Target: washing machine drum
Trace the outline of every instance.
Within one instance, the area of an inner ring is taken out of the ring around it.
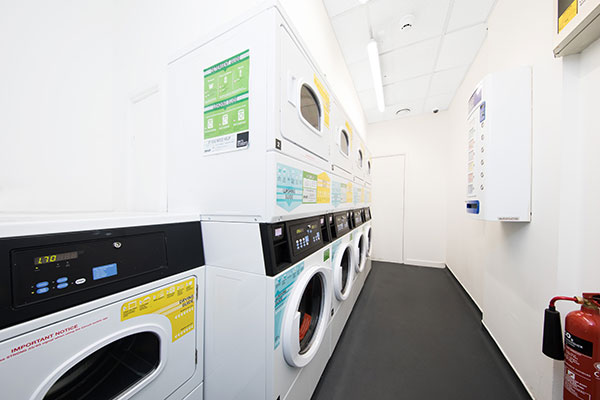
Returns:
[[[282,333],[282,347],[285,360],[290,365],[296,367],[303,367],[309,363],[316,354],[324,338],[329,318],[329,311],[331,304],[331,284],[327,268],[323,266],[315,266],[303,272],[295,284],[288,300],[284,317]]]

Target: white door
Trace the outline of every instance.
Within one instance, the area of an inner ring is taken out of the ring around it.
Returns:
[[[393,155],[395,156],[376,157],[372,158],[372,203],[371,207],[372,219],[372,259],[376,260],[400,263],[404,263],[404,199],[405,155]]]

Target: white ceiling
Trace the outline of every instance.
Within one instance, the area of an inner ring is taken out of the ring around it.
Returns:
[[[372,0],[363,6],[356,0],[323,0],[367,117],[369,123],[400,118],[395,111],[410,107],[411,113],[402,113],[402,117],[428,112],[436,108],[442,110],[447,109],[484,40],[487,33],[486,22],[496,0]],[[386,108],[383,113],[378,112],[367,53],[367,45],[372,36],[378,41]],[[409,13],[415,17],[413,27],[408,30],[402,30],[399,21]]]

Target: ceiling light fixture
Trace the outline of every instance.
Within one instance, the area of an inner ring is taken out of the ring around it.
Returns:
[[[385,112],[385,106],[382,77],[381,72],[377,40],[371,39],[367,46],[367,50],[373,81],[377,103],[378,110],[381,112]]]
[[[368,0],[358,0],[360,4],[365,4],[370,1]]]

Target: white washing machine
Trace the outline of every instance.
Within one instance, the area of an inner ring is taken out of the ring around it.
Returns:
[[[328,330],[333,289],[329,230],[325,215],[277,223],[240,223],[203,221],[203,232],[206,251],[207,278],[205,333],[205,396],[207,400],[252,399],[297,400],[310,398],[328,361],[331,352],[330,335]]]
[[[366,265],[365,267],[367,276],[370,273],[372,265],[371,255],[372,253],[372,235],[371,218],[371,214],[370,207],[365,207],[363,210],[364,229],[364,233],[366,240]]]
[[[331,156],[332,171],[337,174],[342,175],[348,174],[352,176],[354,172],[354,159],[352,153],[352,143],[354,130],[339,102],[334,100],[332,103],[332,129],[330,150]]]
[[[325,213],[329,210],[331,191],[330,149],[332,125],[330,118],[330,92],[323,77],[277,2],[273,2],[231,23],[223,29],[184,52],[168,65],[168,193],[169,209],[175,211],[201,211],[203,220],[263,222],[274,222]],[[205,187],[214,188],[206,192]]]
[[[204,262],[199,218],[178,216],[110,217],[87,216],[66,221],[49,218],[42,222],[37,217],[5,218],[0,224],[0,254],[2,258],[0,298],[0,384],[3,398],[24,400],[95,399],[203,399],[203,314]]]
[[[332,271],[334,290],[333,289],[331,319],[330,326],[332,351],[333,351],[351,313],[353,305],[351,299],[356,272],[355,267],[355,253],[351,239],[349,215],[350,217],[350,211],[345,211],[329,215],[333,241],[331,247]]]

